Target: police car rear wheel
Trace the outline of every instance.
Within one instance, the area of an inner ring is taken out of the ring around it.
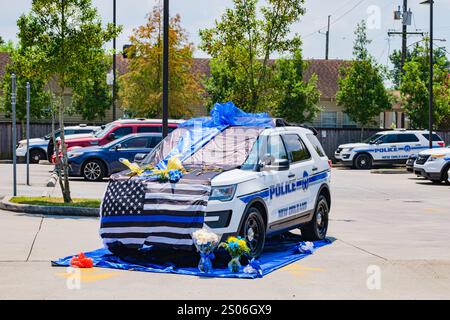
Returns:
[[[358,169],[366,170],[371,168],[372,166],[372,159],[369,155],[365,154],[360,154],[362,155],[358,155],[355,160],[355,167]]]
[[[322,195],[320,195],[316,205],[315,212],[313,217],[311,221],[299,229],[301,229],[302,239],[310,241],[321,240],[325,239],[327,231],[328,225],[328,218],[329,206],[326,197]]]
[[[255,207],[251,207],[248,211],[244,222],[239,234],[245,239],[250,250],[249,256],[254,257],[258,257],[262,252],[264,247],[265,239],[265,224],[261,214],[259,210]]]

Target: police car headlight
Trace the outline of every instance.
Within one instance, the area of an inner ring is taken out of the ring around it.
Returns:
[[[229,186],[212,187],[211,191],[210,200],[229,201],[233,199],[236,188],[236,185],[227,185]]]
[[[355,148],[351,147],[349,148],[344,148],[343,151],[346,152],[350,152]]]
[[[82,153],[84,152],[70,152],[69,151],[68,156],[69,159],[78,157],[84,154]]]
[[[443,158],[444,156],[445,155],[440,155],[440,154],[438,155],[432,155],[430,156],[428,161],[432,162],[433,161],[437,161]]]

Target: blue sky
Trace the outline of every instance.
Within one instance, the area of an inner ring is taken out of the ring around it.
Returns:
[[[331,22],[330,58],[350,59],[352,54],[353,32],[357,22],[363,19],[368,19],[371,26],[367,34],[373,41],[369,48],[373,56],[381,63],[386,64],[388,55],[393,50],[401,47],[400,36],[392,36],[389,41],[387,33],[389,29],[401,29],[400,22],[394,21],[392,13],[403,0],[306,0],[305,5],[307,12],[300,22],[293,26],[292,31],[300,34],[303,38],[304,58],[323,58],[325,49],[325,36],[316,31],[326,26],[327,16],[331,14]],[[170,0],[170,9],[172,14],[179,13],[182,19],[182,24],[189,34],[191,41],[195,44],[199,43],[198,31],[200,28],[211,27],[225,9],[233,4],[231,0]],[[128,41],[129,36],[134,28],[144,23],[146,15],[159,0],[117,0],[117,22],[123,25],[124,29],[118,40],[119,49]],[[0,0],[0,35],[5,39],[15,40],[17,31],[16,21],[19,16],[30,8],[31,0]],[[450,52],[450,23],[448,16],[450,9],[450,0],[435,0],[435,34],[434,38],[447,39],[447,42],[436,42],[440,46],[444,46]],[[425,32],[429,30],[429,6],[420,4],[421,0],[409,0],[409,6],[413,12],[413,19],[410,31],[418,29]],[[112,21],[112,0],[93,0],[94,5],[97,6],[104,22]],[[205,53],[196,50],[195,57],[206,57]],[[411,37],[407,40],[412,43],[421,38]]]

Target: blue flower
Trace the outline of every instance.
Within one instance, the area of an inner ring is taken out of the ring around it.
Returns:
[[[178,182],[181,178],[182,176],[182,172],[180,170],[176,169],[175,170],[171,170],[168,172],[169,180],[170,182],[174,183]]]

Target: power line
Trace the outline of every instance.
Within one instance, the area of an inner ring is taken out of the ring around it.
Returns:
[[[333,25],[339,21],[355,9],[364,2],[367,0],[359,0],[355,5],[338,17],[334,20],[330,22],[330,25]],[[328,27],[328,25],[325,26],[315,31],[310,33],[303,37],[303,39],[305,39],[319,32]]]

